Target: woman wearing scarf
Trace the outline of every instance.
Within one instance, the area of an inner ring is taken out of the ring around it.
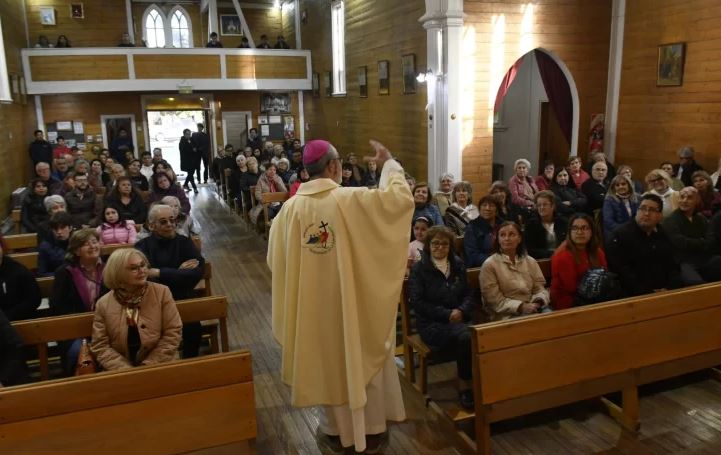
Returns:
[[[618,226],[634,218],[636,214],[639,203],[637,194],[633,191],[633,184],[630,178],[620,174],[612,180],[603,204],[603,217],[604,239],[610,239],[613,232]]]
[[[50,301],[50,309],[54,315],[64,315],[94,311],[95,303],[101,295],[107,291],[102,285],[104,265],[100,259],[100,249],[99,236],[96,230],[91,228],[86,228],[74,232],[69,241],[65,265],[58,268],[55,272],[52,295]],[[64,369],[67,374],[71,374],[75,367],[82,339],[60,343]]]
[[[163,285],[147,281],[148,271],[148,260],[142,252],[131,248],[127,248],[114,251],[108,259],[104,277],[105,284],[111,290],[98,301],[94,316],[91,349],[102,368],[106,370],[115,370],[144,365],[149,365],[171,361],[177,357],[177,351],[181,340],[182,322],[169,288]]]

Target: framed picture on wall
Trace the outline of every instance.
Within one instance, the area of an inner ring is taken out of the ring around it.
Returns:
[[[220,14],[220,34],[223,36],[242,36],[242,29],[240,20],[238,15],[232,15]]]
[[[358,68],[358,73],[359,95],[361,97],[368,97],[367,84],[367,66],[363,66]]]
[[[403,92],[405,94],[415,94],[416,92],[415,55],[413,54],[403,55],[402,58]]]
[[[319,97],[320,95],[319,77],[319,73],[315,72],[314,72],[312,76],[312,87],[313,97]]]
[[[671,43],[658,46],[657,86],[681,86],[683,79],[685,52],[685,43]]]
[[[378,62],[378,77],[379,89],[378,93],[381,95],[388,95],[389,93],[390,82],[389,79],[389,60],[382,60]]]
[[[289,93],[263,93],[261,96],[261,107],[260,112],[274,114],[287,113],[291,113],[291,101]]]
[[[332,85],[331,72],[327,71],[328,72],[324,72],[323,79],[324,77],[324,88],[325,96],[327,97],[331,97],[332,95]]]
[[[55,11],[53,7],[39,7],[40,19],[40,23],[43,25],[56,25],[55,15]]]
[[[76,19],[84,19],[84,10],[83,3],[71,3],[70,6],[70,12],[71,18]]]

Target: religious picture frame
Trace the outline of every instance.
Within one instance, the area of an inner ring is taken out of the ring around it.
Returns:
[[[333,94],[332,89],[332,82],[331,73],[330,71],[326,71],[323,75],[323,79],[325,96],[328,97],[332,97]]]
[[[403,86],[403,94],[416,94],[416,81],[415,58],[415,54],[408,54],[402,56],[402,64]]]
[[[367,71],[367,66],[362,66],[358,68],[358,78],[359,92],[359,96],[363,98],[368,98]]]
[[[53,7],[40,7],[39,9],[40,19],[40,23],[43,25],[56,25],[55,11]]]
[[[312,91],[313,97],[317,98],[320,97],[319,73],[315,72],[312,75]]]
[[[242,36],[242,28],[240,19],[238,15],[221,14],[219,27],[221,36]]]
[[[659,87],[674,86],[681,86],[683,82],[683,78],[686,42],[678,42],[659,45],[658,50],[657,79],[656,85]]]
[[[71,18],[76,19],[84,19],[84,8],[83,3],[71,3],[70,6],[70,14]]]
[[[390,62],[387,60],[378,61],[378,80],[379,86],[378,91],[379,95],[389,95],[390,83],[389,77],[390,75],[389,68]]]
[[[291,110],[291,99],[289,93],[284,93],[266,92],[261,94],[261,105],[260,112],[264,114],[290,114]]]

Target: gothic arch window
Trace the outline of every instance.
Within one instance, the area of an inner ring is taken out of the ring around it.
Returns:
[[[170,29],[170,38],[169,42],[172,43],[172,46],[178,48],[186,48],[193,47],[192,30],[192,24],[185,9],[180,6],[175,6],[168,14]]]
[[[147,8],[143,16],[143,37],[148,48],[165,47],[166,41],[165,18],[161,10],[154,4]]]

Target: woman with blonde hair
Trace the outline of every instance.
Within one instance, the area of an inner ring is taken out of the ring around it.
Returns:
[[[619,174],[614,177],[609,186],[604,202],[602,210],[602,216],[604,232],[604,239],[610,239],[613,232],[617,227],[635,217],[639,204],[638,197],[633,188],[633,183],[631,179],[622,174]]]
[[[645,180],[650,189],[649,193],[659,196],[663,202],[663,208],[662,213],[664,218],[668,217],[672,212],[678,208],[679,198],[679,193],[672,188],[672,178],[667,172],[661,169],[654,169],[646,175]]]
[[[114,251],[107,261],[104,278],[105,285],[111,290],[97,302],[93,324],[91,349],[100,365],[106,370],[114,370],[143,365],[149,365],[171,361],[176,358],[181,338],[182,322],[169,288],[158,283],[148,282],[148,260],[142,252],[130,247]]]

